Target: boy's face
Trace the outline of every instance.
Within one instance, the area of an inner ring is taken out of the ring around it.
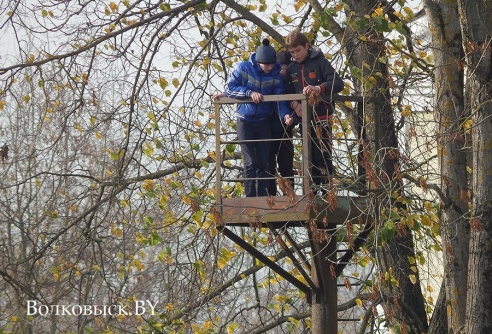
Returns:
[[[288,48],[288,51],[291,53],[292,57],[296,62],[301,63],[305,60],[308,54],[309,47],[309,43],[304,45]]]
[[[275,63],[258,63],[259,67],[261,68],[263,72],[268,73],[270,73],[274,67]]]

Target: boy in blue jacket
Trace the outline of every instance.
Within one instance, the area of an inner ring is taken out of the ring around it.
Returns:
[[[225,92],[228,97],[240,99],[250,97],[254,103],[239,103],[235,112],[237,134],[240,144],[244,162],[243,170],[245,193],[247,197],[262,196],[267,196],[269,183],[268,162],[270,147],[269,141],[272,137],[270,125],[271,117],[279,117],[287,125],[293,124],[293,120],[288,104],[284,102],[262,102],[264,95],[276,95],[285,93],[284,79],[280,73],[281,66],[276,60],[276,51],[269,43],[268,39],[264,39],[262,45],[251,55],[249,60],[239,64],[231,74],[225,87]]]
[[[298,93],[309,95],[330,95],[341,92],[345,86],[342,79],[336,72],[329,61],[319,48],[311,48],[309,41],[306,36],[296,29],[286,37],[286,46],[291,54],[294,61],[288,66],[286,76],[287,92],[291,94]],[[332,123],[332,115],[334,112],[334,105],[332,101],[320,100],[316,105],[310,107],[309,112],[313,112],[313,122],[310,135],[311,139],[312,179],[314,184],[321,188],[321,193],[326,193],[323,185],[329,183],[329,178],[333,174],[332,151],[332,131],[331,127]],[[292,101],[291,107],[299,117],[301,117],[302,107],[299,101]]]

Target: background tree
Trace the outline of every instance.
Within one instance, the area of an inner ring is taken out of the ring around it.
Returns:
[[[466,94],[469,105],[472,124],[472,140],[473,144],[472,163],[472,211],[470,223],[471,228],[470,235],[466,308],[465,332],[473,332],[484,333],[492,329],[490,307],[490,299],[491,291],[485,279],[489,276],[491,259],[490,252],[490,219],[492,212],[490,182],[489,174],[492,169],[491,150],[491,97],[491,71],[492,62],[489,43],[492,29],[491,23],[482,14],[492,9],[491,3],[484,1],[474,1],[468,2],[458,1],[463,38],[463,46],[465,53],[467,85]]]
[[[431,33],[434,43],[434,53],[435,65],[434,76],[435,97],[434,112],[436,119],[441,182],[440,186],[447,196],[442,198],[441,217],[443,252],[445,266],[444,279],[446,294],[445,303],[437,306],[439,315],[439,308],[443,309],[442,314],[447,317],[448,323],[443,325],[443,331],[447,327],[456,331],[463,327],[465,322],[466,294],[460,293],[462,287],[466,285],[468,274],[468,247],[469,241],[468,206],[470,201],[469,180],[467,169],[469,165],[469,155],[468,151],[470,134],[467,126],[470,115],[469,109],[465,108],[464,75],[464,65],[461,30],[458,13],[458,2],[452,2],[426,1],[426,9]],[[433,318],[436,324],[439,319]]]

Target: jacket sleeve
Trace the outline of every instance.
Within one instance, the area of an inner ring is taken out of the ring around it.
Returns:
[[[250,97],[252,92],[246,85],[247,81],[242,78],[247,78],[248,74],[247,69],[247,63],[240,63],[233,71],[230,75],[227,82],[225,86],[225,92],[228,97],[240,99]]]
[[[321,86],[321,90],[323,94],[332,95],[341,92],[344,88],[344,83],[342,79],[335,70],[329,61],[325,58],[324,58],[321,65],[321,70],[323,81],[320,86]]]

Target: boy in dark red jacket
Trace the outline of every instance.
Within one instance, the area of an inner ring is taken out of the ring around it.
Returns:
[[[308,95],[331,95],[339,92],[343,90],[344,86],[343,80],[336,72],[331,64],[325,57],[321,50],[317,48],[311,48],[309,41],[306,36],[297,30],[295,30],[288,35],[286,39],[286,47],[291,54],[294,61],[287,67],[286,81],[288,93],[300,93]],[[332,116],[334,112],[334,106],[332,101],[324,101],[320,99],[318,103],[314,106],[309,106],[309,111],[313,113],[313,122],[310,135],[311,139],[312,178],[314,185],[321,186],[329,182],[329,178],[333,173],[331,132]],[[291,107],[300,118],[302,110],[301,104],[297,101],[292,101]]]

